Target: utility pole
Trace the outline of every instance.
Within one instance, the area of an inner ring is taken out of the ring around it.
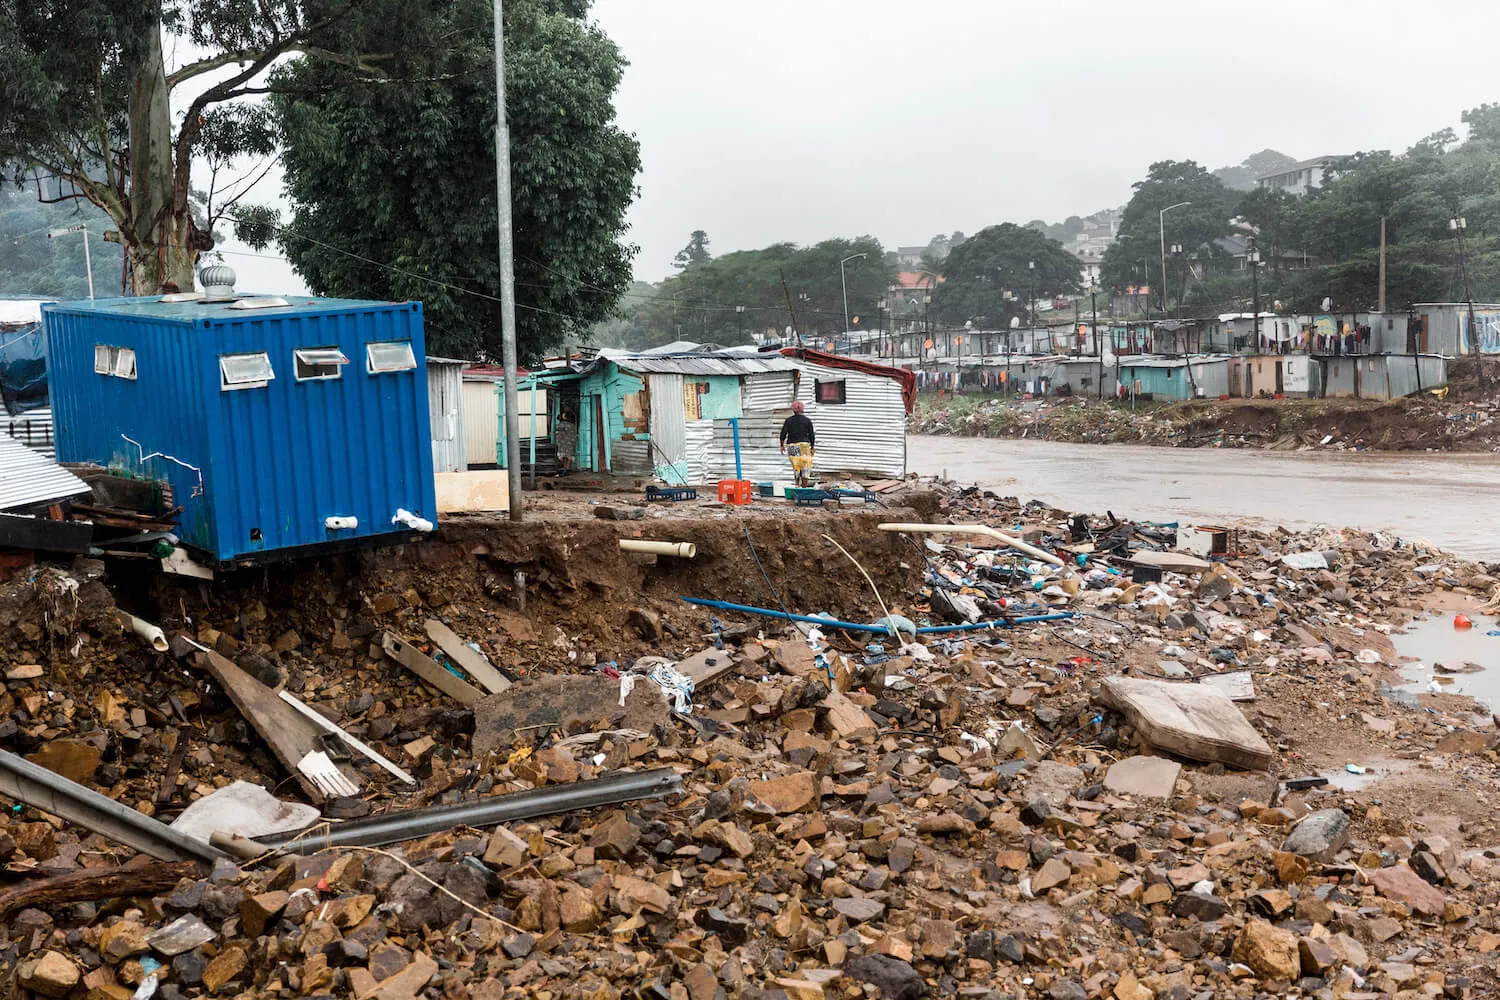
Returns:
[[[1102,384],[1104,372],[1104,364],[1102,352],[1102,343],[1098,327],[1096,295],[1097,291],[1097,283],[1095,277],[1091,272],[1090,279],[1091,305],[1091,326],[1094,337],[1095,352],[1098,358],[1097,398],[1102,399]]]
[[[1383,316],[1386,310],[1387,264],[1387,236],[1386,217],[1382,216],[1380,222],[1379,267],[1379,279],[1377,311]]]
[[[513,215],[511,197],[511,170],[506,98],[503,23],[503,0],[493,0],[494,54],[496,85],[496,116],[495,132],[502,343],[504,411],[509,516],[512,521],[522,522],[524,502],[521,481],[517,379],[518,373],[514,278]]]
[[[1258,249],[1252,249],[1248,256],[1248,262],[1251,268],[1252,275],[1253,339],[1253,347],[1258,353],[1260,350],[1260,310],[1258,290],[1258,270],[1261,258]]]
[[[1449,219],[1449,228],[1457,234],[1461,269],[1468,315],[1470,335],[1473,339],[1473,345],[1478,371],[1478,380],[1481,386],[1488,384],[1484,372],[1481,338],[1477,328],[1467,266],[1464,236],[1467,226],[1465,217],[1456,216]]]

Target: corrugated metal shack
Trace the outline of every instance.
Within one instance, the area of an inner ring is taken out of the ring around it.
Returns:
[[[399,511],[436,520],[421,304],[319,299],[244,298],[212,301],[171,296],[70,302],[45,307],[58,457],[61,461],[96,464],[167,482],[181,511],[178,533],[183,542],[223,566],[245,565],[378,539],[391,540],[411,534],[410,528],[393,521]]]
[[[818,432],[817,471],[824,473],[870,473],[897,477],[905,472],[906,385],[915,381],[909,373],[812,351],[795,356],[734,351],[669,355],[603,351],[598,357],[537,374],[548,389],[553,424],[576,421],[575,469],[624,475],[651,475],[669,484],[704,484],[736,476],[736,441],[739,454],[739,475],[756,481],[787,477],[790,468],[779,450],[779,432],[794,399],[801,399]]]
[[[1121,388],[1125,395],[1136,394],[1171,400],[1184,400],[1194,398],[1215,398],[1229,393],[1229,358],[1220,356],[1194,356],[1190,358],[1159,358],[1135,356],[1120,358],[1119,363]]]
[[[1414,324],[1405,346],[1407,354],[1415,351],[1453,356],[1473,353],[1477,342],[1481,353],[1493,354],[1500,353],[1500,303],[1473,303],[1473,326],[1470,322],[1470,305],[1461,303],[1419,303],[1413,306]],[[1402,345],[1385,342],[1387,349],[1400,350]]]
[[[464,416],[463,372],[468,362],[456,359],[428,357],[426,361],[429,414],[432,437],[433,466],[435,472],[461,472],[467,470],[466,426]]]
[[[1350,397],[1372,399],[1395,399],[1447,384],[1447,358],[1440,355],[1383,354],[1379,355],[1332,357],[1321,359],[1324,371],[1324,395],[1328,397]]]

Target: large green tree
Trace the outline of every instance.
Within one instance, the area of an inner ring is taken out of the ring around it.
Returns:
[[[1006,223],[982,228],[952,251],[942,264],[943,283],[934,291],[934,309],[943,323],[962,324],[969,321],[988,329],[1006,328],[1011,318],[1025,315],[1027,300],[1033,295],[1042,300],[1079,291],[1080,263],[1058,241],[1031,227]]]
[[[1117,239],[1105,253],[1101,266],[1101,278],[1105,287],[1120,290],[1128,286],[1150,285],[1158,307],[1163,306],[1165,290],[1182,288],[1182,269],[1186,267],[1186,258],[1195,255],[1200,261],[1218,258],[1224,253],[1215,242],[1229,234],[1237,196],[1198,163],[1189,160],[1153,162],[1146,177],[1133,185],[1134,193],[1123,213]],[[1160,273],[1162,210],[1183,202],[1189,204],[1171,210],[1165,218],[1166,244],[1182,245],[1184,253],[1168,261],[1168,280],[1163,287]]]
[[[679,340],[730,345],[750,343],[754,336],[783,337],[792,323],[803,337],[831,338],[847,329],[873,332],[884,321],[879,303],[886,300],[895,272],[879,242],[870,236],[832,239],[807,247],[782,242],[762,249],[727,253],[687,269],[655,286],[634,285],[615,311],[618,321],[601,324],[594,329],[601,342],[634,348],[657,346]],[[843,310],[844,283],[847,279],[849,314],[846,322]]]
[[[292,217],[284,223],[265,212],[255,214],[241,232],[254,245],[274,238],[313,290],[323,294],[424,300],[431,350],[460,356],[497,355],[499,282],[494,144],[495,103],[490,0],[432,0],[391,4],[348,18],[331,33],[343,48],[394,53],[385,65],[401,86],[338,86],[338,69],[323,60],[302,57],[276,74],[272,106],[279,131]],[[607,318],[630,281],[631,248],[623,244],[625,211],[633,197],[640,163],[637,141],[614,125],[613,96],[626,63],[617,48],[586,16],[584,0],[514,0],[506,5],[506,88],[511,144],[518,341],[522,355],[533,356]]]
[[[689,242],[678,252],[673,261],[673,267],[679,270],[683,270],[706,263],[713,258],[709,250],[709,239],[705,230],[694,230],[690,235]]]
[[[272,152],[272,135],[256,98],[267,91],[269,72],[278,61],[294,53],[340,66],[342,83],[356,76],[379,76],[378,59],[339,46],[330,32],[373,0],[0,0],[0,58],[4,64],[4,107],[0,111],[0,162],[13,179],[40,179],[42,191],[53,199],[85,200],[105,211],[112,224],[106,238],[124,245],[129,257],[132,290],[144,294],[168,288],[191,289],[198,253],[213,246],[213,205],[207,218],[194,215],[190,178],[195,162],[210,160],[223,165],[244,155],[265,156]],[[164,50],[192,52],[191,61],[169,67]],[[388,7],[398,0],[377,0]]]

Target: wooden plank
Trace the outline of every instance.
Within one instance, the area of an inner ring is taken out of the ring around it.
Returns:
[[[465,644],[451,628],[436,619],[428,619],[425,624],[427,635],[462,669],[491,693],[501,693],[511,687],[511,682],[487,661],[483,655]]]
[[[389,632],[382,634],[382,647],[386,654],[435,688],[453,698],[466,707],[472,706],[484,697],[481,692],[444,668],[410,644]],[[288,712],[295,711],[287,707]]]
[[[87,552],[92,539],[93,525],[87,522],[67,522],[9,514],[0,514],[0,547],[22,550],[34,550],[80,554]]]
[[[1137,678],[1111,677],[1104,681],[1100,696],[1102,703],[1121,712],[1152,746],[1189,759],[1223,763],[1250,770],[1267,770],[1272,762],[1272,750],[1229,698],[1219,691],[1201,684],[1170,682]]]
[[[1194,556],[1176,552],[1139,551],[1132,554],[1130,560],[1132,564],[1157,568],[1167,571],[1184,573],[1207,570],[1213,565],[1208,561]]]
[[[232,662],[212,650],[199,650],[195,659],[227,693],[239,711],[259,734],[288,773],[295,778],[309,800],[315,804],[322,804],[326,799],[316,785],[298,770],[298,764],[307,753],[322,749],[319,730],[282,701],[271,689],[256,680]],[[346,765],[340,765],[340,770],[357,785],[363,784],[363,777]]]
[[[733,655],[728,651],[709,647],[678,662],[676,669],[693,681],[695,690],[704,688],[736,668],[737,663]]]
[[[438,513],[504,511],[509,509],[508,474],[507,470],[478,470],[472,471],[434,474]]]

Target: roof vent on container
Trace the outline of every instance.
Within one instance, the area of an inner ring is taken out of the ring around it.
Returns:
[[[217,302],[232,301],[235,297],[235,282],[237,277],[235,271],[222,261],[222,257],[218,257],[215,262],[200,269],[198,279],[204,293],[204,302]]]

